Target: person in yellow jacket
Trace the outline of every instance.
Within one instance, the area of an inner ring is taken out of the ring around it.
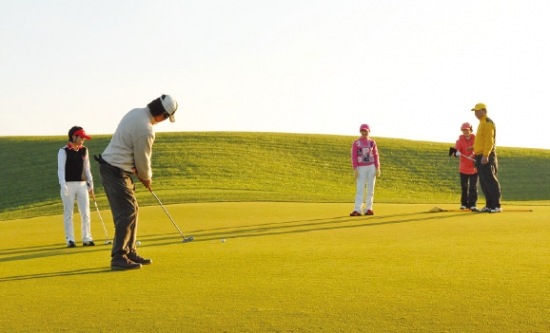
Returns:
[[[498,164],[496,152],[496,126],[492,119],[487,116],[487,106],[483,103],[479,103],[472,109],[480,122],[476,134],[476,139],[474,145],[469,150],[473,150],[476,156],[476,165],[478,172],[480,184],[486,200],[486,206],[483,208],[476,211],[478,212],[484,212],[497,213],[502,212],[501,203],[501,188],[497,177],[498,171]]]

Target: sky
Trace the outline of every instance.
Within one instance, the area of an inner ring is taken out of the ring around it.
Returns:
[[[476,103],[483,102],[497,127],[497,146],[550,149],[548,135],[550,71],[550,1],[514,0],[383,0],[180,0],[176,1],[110,0],[79,1],[75,0],[0,0],[0,113],[0,136],[36,136],[65,135],[73,125],[83,126],[88,134],[112,134],[123,115],[134,108],[143,107],[162,94],[171,94],[180,103],[175,123],[163,122],[154,126],[157,132],[239,131],[325,134],[359,136],[359,126],[364,122],[371,126],[371,136],[454,143],[459,137],[461,123],[470,122],[477,129],[478,121],[471,110]]]

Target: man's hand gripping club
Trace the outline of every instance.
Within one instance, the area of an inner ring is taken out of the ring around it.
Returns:
[[[136,168],[133,168],[133,172],[144,186],[150,191],[152,192],[152,186],[151,188],[152,183],[152,179],[147,179],[147,180],[140,178],[138,172]]]

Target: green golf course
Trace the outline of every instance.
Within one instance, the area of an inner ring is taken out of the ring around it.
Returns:
[[[92,163],[97,199],[108,233],[107,237],[92,202],[92,233],[97,246],[69,248],[65,247],[56,162],[57,150],[65,144],[65,137],[0,137],[0,160],[6,175],[0,178],[0,292],[0,327],[3,332],[470,332],[550,332],[550,174],[548,149],[498,148],[504,213],[492,214],[457,211],[460,195],[457,159],[447,157],[448,144],[374,137],[380,150],[382,176],[376,182],[374,216],[349,217],[353,208],[354,186],[349,153],[354,137],[265,133],[158,133],[153,155],[153,189],[184,234],[195,239],[186,244],[166,214],[148,190],[137,184],[137,196],[140,206],[138,253],[153,260],[153,264],[136,271],[110,271],[110,245],[103,244],[113,236],[112,216],[102,188],[96,164]],[[92,154],[99,154],[107,144],[110,136],[98,136],[86,143]],[[79,241],[79,216],[75,213],[75,232]],[[450,212],[429,212],[436,206]],[[478,206],[484,206],[481,190]]]

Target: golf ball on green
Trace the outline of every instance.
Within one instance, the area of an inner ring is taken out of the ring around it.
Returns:
[[[226,240],[224,239],[221,240],[224,244]]]
[[[141,241],[137,241],[136,244],[136,245],[140,246],[138,245],[141,245]]]

